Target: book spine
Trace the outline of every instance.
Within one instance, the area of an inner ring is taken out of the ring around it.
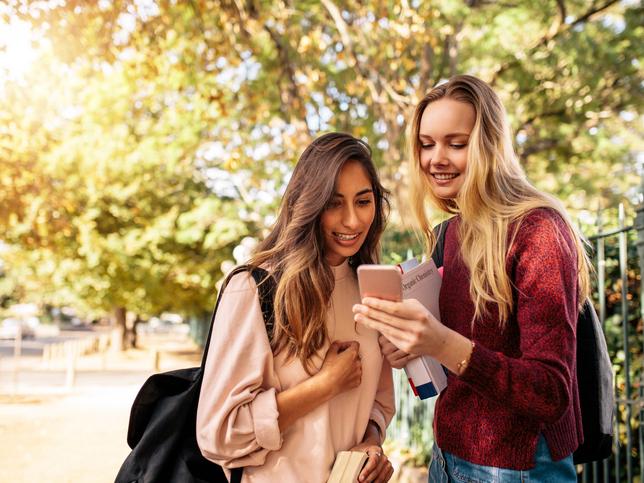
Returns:
[[[422,400],[438,395],[439,392],[433,383],[431,375],[424,360],[427,357],[419,357],[410,361],[409,361],[405,367],[405,372],[413,392],[418,397]],[[440,390],[444,389],[444,385]]]
[[[436,391],[439,395],[447,386],[447,376],[446,369],[437,361],[433,358],[428,356],[423,356],[421,359]]]

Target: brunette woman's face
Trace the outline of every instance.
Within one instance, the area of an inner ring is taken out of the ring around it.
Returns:
[[[475,123],[475,110],[469,103],[461,102],[446,97],[428,104],[421,117],[419,129],[420,160],[421,168],[428,176],[433,192],[438,198],[447,199],[455,198],[463,184],[466,171],[470,137]]]
[[[349,257],[357,253],[365,240],[375,216],[375,199],[371,181],[364,167],[357,161],[349,161],[344,164],[336,179],[334,193],[321,216],[321,228],[324,240],[325,255],[328,263],[333,266],[340,265]]]

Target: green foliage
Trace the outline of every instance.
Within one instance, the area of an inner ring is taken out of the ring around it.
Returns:
[[[411,230],[389,230],[384,233],[382,244],[382,248],[383,258],[382,263],[393,264],[398,264],[414,256],[419,258],[424,251],[424,242],[419,239],[418,235]]]
[[[305,145],[322,131],[343,130],[370,141],[384,181],[394,195],[393,229],[384,242],[384,261],[397,262],[422,249],[400,221],[411,219],[406,199],[405,132],[413,106],[432,85],[456,73],[472,73],[490,81],[506,103],[517,137],[517,149],[529,175],[537,185],[557,195],[582,219],[599,206],[609,206],[626,195],[632,201],[637,184],[635,156],[641,151],[641,75],[643,8],[636,2],[566,0],[562,2],[433,0],[429,2],[239,1],[202,0],[187,2],[136,1],[34,2],[15,0],[0,7],[0,27],[20,21],[30,24],[35,61],[23,72],[0,63],[0,208],[1,237],[14,248],[6,258],[8,276],[19,279],[22,293],[54,303],[73,303],[98,312],[120,305],[144,315],[168,309],[198,315],[212,305],[220,264],[244,235],[259,235],[271,221],[291,168]]]
[[[229,255],[236,242],[253,230],[253,225],[239,220],[233,203],[217,197],[208,187],[207,180],[194,164],[194,156],[205,128],[202,110],[185,107],[188,99],[174,99],[173,104],[156,104],[148,98],[138,99],[145,80],[133,78],[125,65],[117,65],[73,84],[74,96],[58,99],[61,103],[41,112],[40,116],[57,118],[57,126],[48,134],[57,138],[55,143],[27,146],[32,152],[12,150],[4,160],[13,174],[2,178],[15,189],[25,187],[24,193],[5,199],[21,202],[1,219],[6,242],[27,250],[6,258],[13,275],[20,273],[26,297],[56,304],[70,303],[89,312],[107,311],[120,305],[145,316],[167,311],[198,314],[211,306],[219,266]],[[60,118],[59,110],[69,101],[76,103],[74,115]],[[30,109],[19,110],[13,105],[24,124],[29,121]],[[31,284],[43,287],[39,290],[28,290]],[[158,94],[175,97],[170,90]],[[21,169],[28,161],[31,168],[26,171]],[[37,91],[29,94],[35,97],[45,94]]]

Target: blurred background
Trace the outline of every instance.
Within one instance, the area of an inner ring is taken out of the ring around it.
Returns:
[[[2,0],[0,12],[0,481],[111,482],[128,451],[125,439],[130,403],[147,374],[197,363],[222,274],[244,259],[271,225],[294,164],[305,146],[321,133],[340,129],[370,143],[384,183],[393,193],[393,209],[383,247],[385,262],[398,262],[421,253],[421,244],[412,231],[407,199],[406,130],[415,103],[435,84],[455,74],[469,73],[487,80],[502,97],[512,121],[516,149],[532,182],[561,198],[590,240],[598,271],[596,304],[603,320],[616,375],[618,442],[612,462],[579,471],[581,480],[642,481],[642,329],[638,243],[644,249],[644,223],[635,223],[641,207],[644,163],[642,75],[644,8],[637,0],[351,0],[183,0]],[[428,430],[433,404],[415,401],[398,378],[398,414],[390,432],[389,451],[396,460],[398,481],[421,481],[433,435]]]

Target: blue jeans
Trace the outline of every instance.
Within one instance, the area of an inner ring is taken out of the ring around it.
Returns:
[[[435,443],[433,447],[432,457],[429,467],[428,483],[515,483],[533,482],[546,483],[560,483],[577,482],[577,477],[573,461],[572,455],[556,462],[552,460],[545,438],[541,435],[538,442],[535,458],[536,462],[535,467],[529,470],[514,470],[474,464],[459,458],[449,453],[441,451]]]

